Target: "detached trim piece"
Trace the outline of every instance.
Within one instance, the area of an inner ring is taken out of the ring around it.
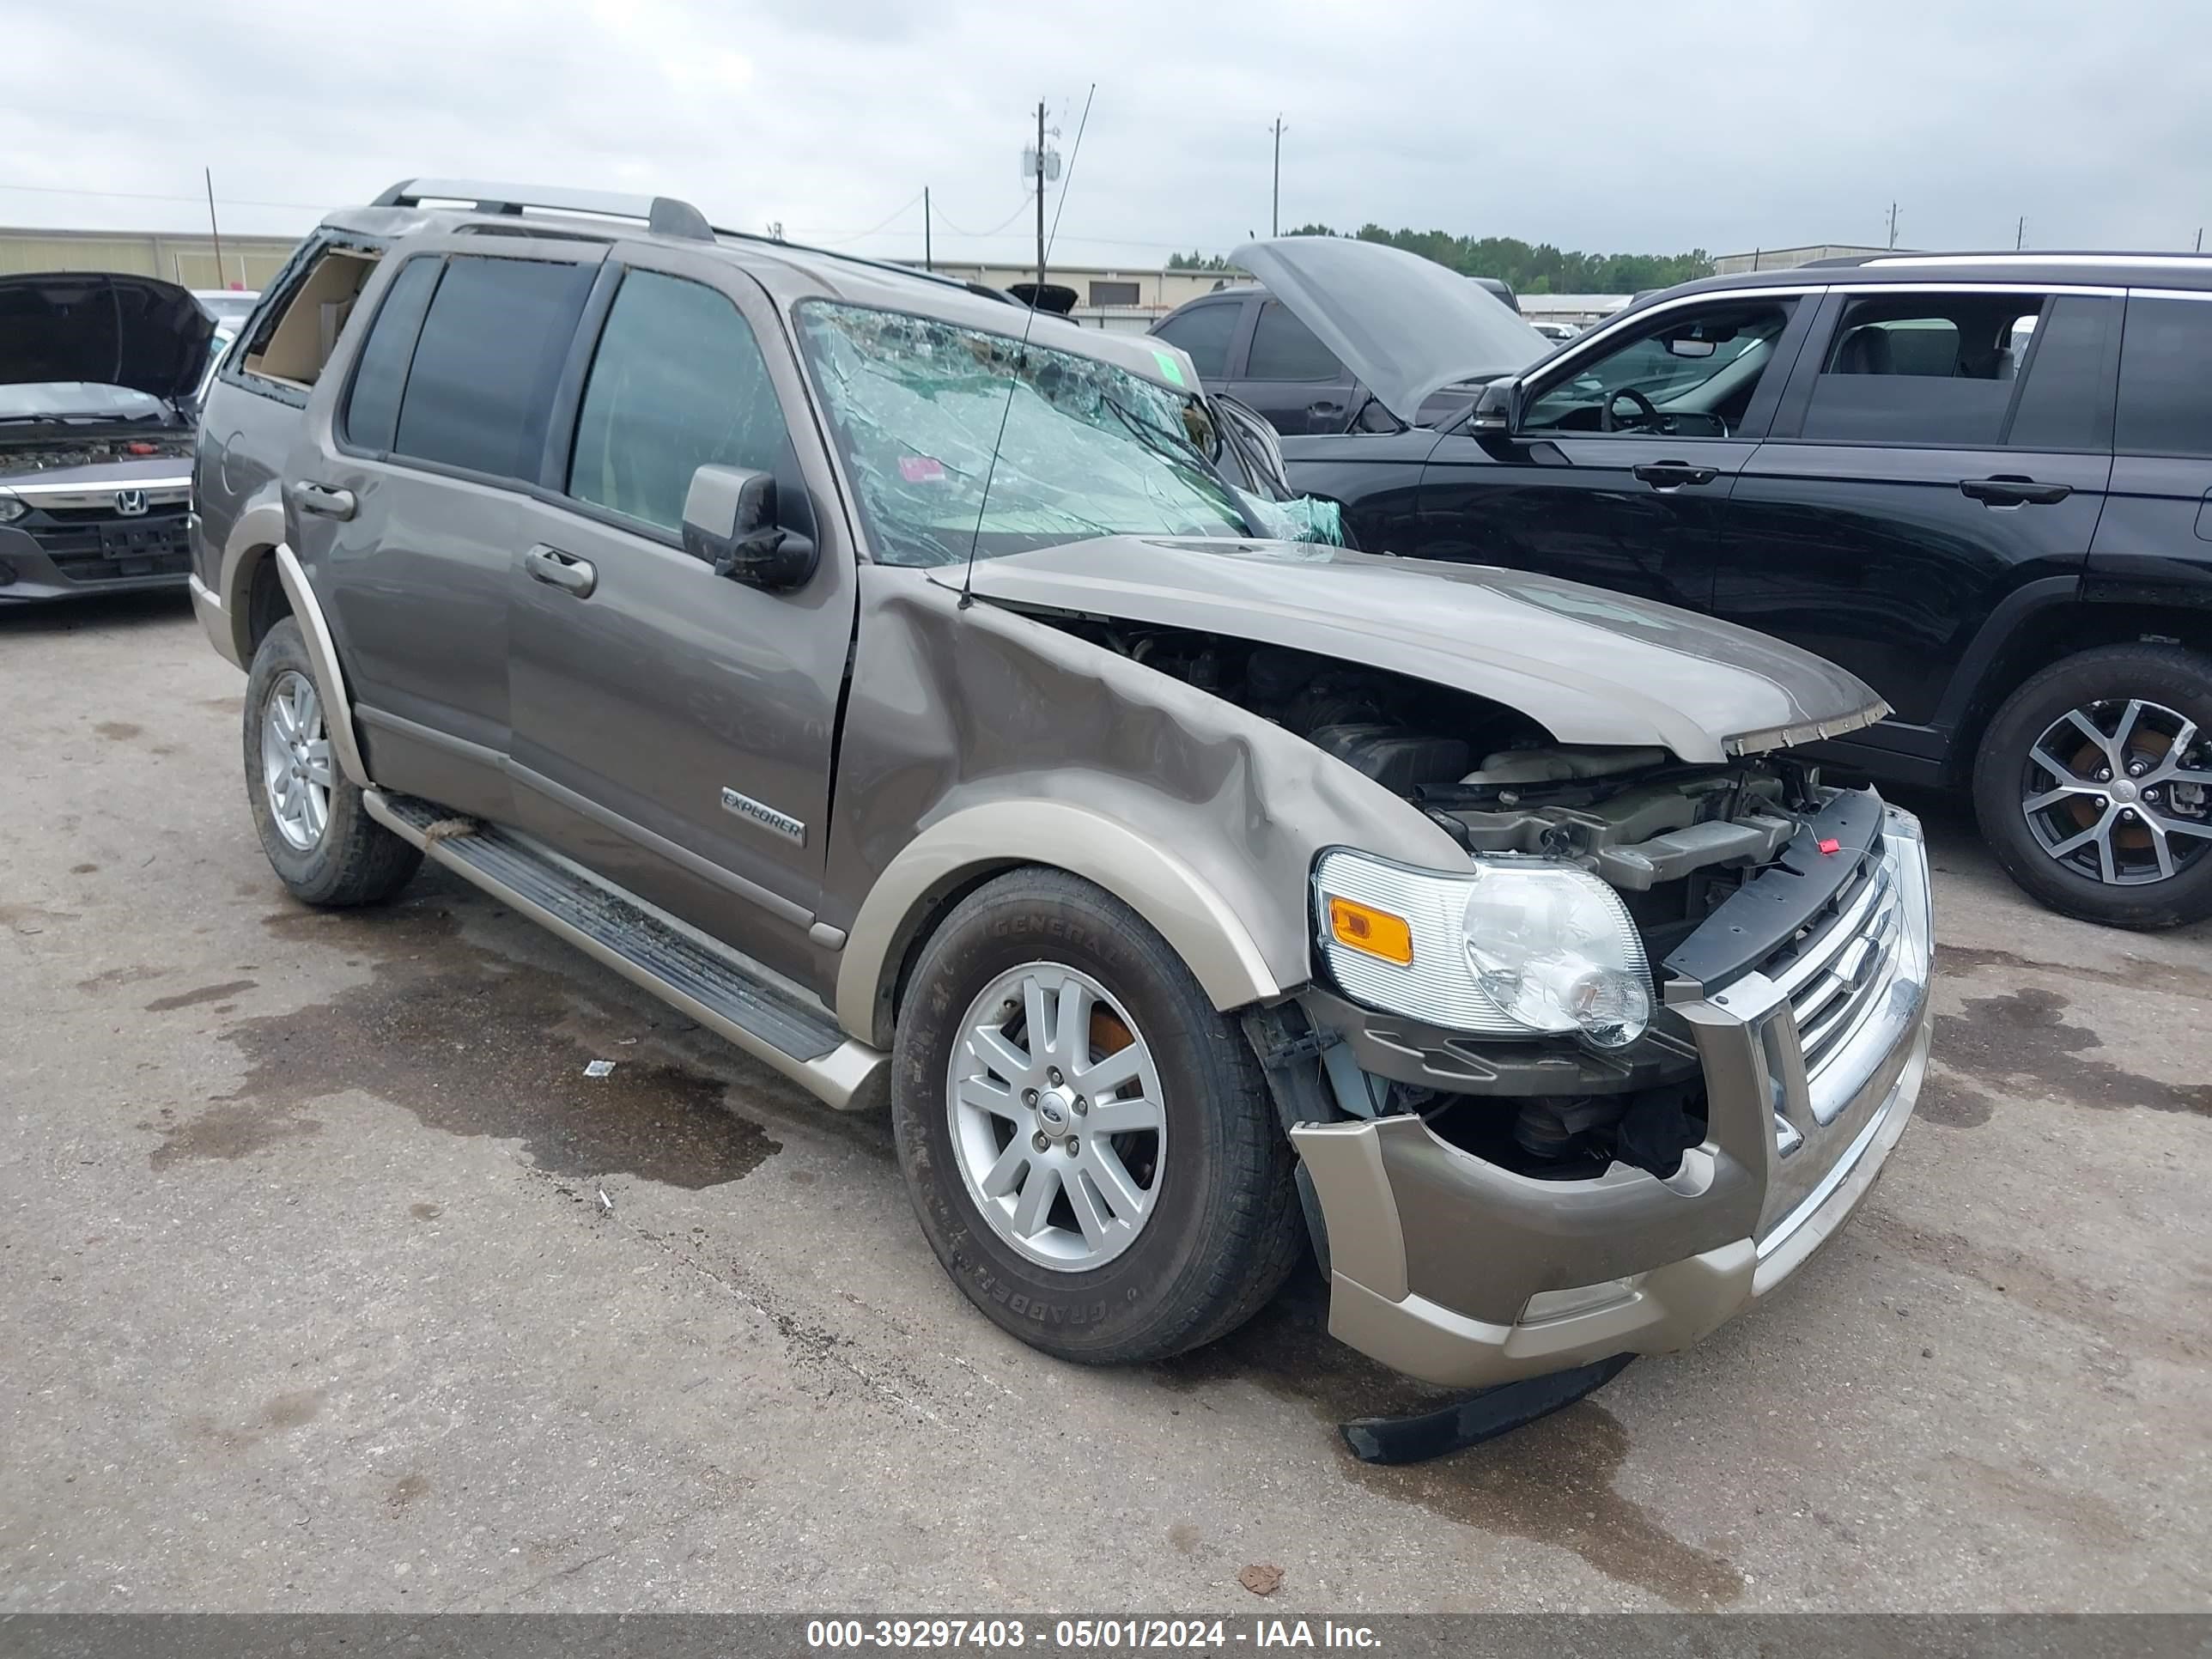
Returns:
[[[295,617],[298,619],[325,708],[326,726],[343,773],[349,781],[365,791],[372,786],[359,746],[352,707],[331,633],[319,605],[297,558],[288,544],[279,542],[274,550],[280,578]]]

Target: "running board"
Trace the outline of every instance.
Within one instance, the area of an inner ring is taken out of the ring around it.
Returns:
[[[363,793],[369,816],[436,861],[810,1091],[835,1110],[865,1112],[888,1103],[889,1055],[846,1036],[824,1008],[812,1008],[724,951],[528,839],[477,819],[451,815],[427,801],[372,789]]]

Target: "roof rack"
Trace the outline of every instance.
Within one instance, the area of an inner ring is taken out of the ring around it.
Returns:
[[[880,258],[830,249],[723,227],[713,227],[714,235],[877,270],[886,273],[961,289],[983,299],[1015,305],[1021,303],[1006,292],[981,283]]]
[[[673,198],[446,179],[421,178],[400,180],[377,197],[371,206],[416,206],[427,201],[473,202],[476,212],[518,216],[532,208],[643,221],[651,233],[691,240],[712,242],[715,236],[702,212],[688,202]]]

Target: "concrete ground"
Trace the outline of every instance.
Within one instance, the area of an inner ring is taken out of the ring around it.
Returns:
[[[1683,1357],[1639,1363],[1595,1398],[1492,1447],[1395,1473],[1353,1463],[1331,1425],[1396,1390],[1317,1331],[1321,1297],[1308,1283],[1217,1351],[1146,1370],[1078,1370],[1020,1348],[969,1309],[939,1271],[910,1216],[884,1123],[831,1117],[781,1080],[455,880],[428,872],[388,910],[324,915],[293,904],[263,860],[240,794],[240,675],[210,652],[180,599],[0,616],[0,1609],[1051,1609],[1164,1612],[1517,1608],[2212,1608],[2211,929],[2135,937],[2057,920],[2008,886],[1952,810],[1928,800],[1940,885],[1940,1061],[1921,1112],[1862,1217],[1779,1298]],[[1281,1567],[1283,1588],[1264,1605],[1237,1584],[1247,1565]]]

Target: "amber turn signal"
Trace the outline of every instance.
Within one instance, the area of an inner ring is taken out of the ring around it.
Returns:
[[[1397,915],[1350,899],[1332,896],[1327,902],[1330,934],[1338,944],[1402,966],[1409,966],[1413,959],[1409,923]]]

